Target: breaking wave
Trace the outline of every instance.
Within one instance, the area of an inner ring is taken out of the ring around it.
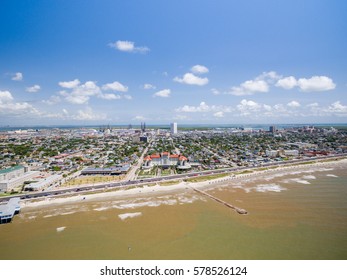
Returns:
[[[118,217],[122,220],[124,220],[128,218],[132,218],[142,216],[142,213],[140,212],[136,212],[134,213],[129,213],[119,214]]]
[[[287,189],[279,185],[275,184],[259,184],[261,185],[257,185],[257,187],[253,188],[258,192],[280,192]]]

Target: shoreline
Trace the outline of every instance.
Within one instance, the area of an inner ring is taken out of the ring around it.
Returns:
[[[311,164],[304,165],[282,166],[274,168],[269,168],[265,170],[257,170],[241,174],[229,174],[223,177],[199,182],[188,182],[182,181],[176,184],[163,186],[157,184],[153,186],[143,185],[144,186],[128,189],[120,189],[112,191],[101,192],[89,194],[81,194],[64,197],[49,197],[42,199],[21,201],[20,203],[23,210],[28,209],[44,207],[51,207],[55,205],[82,203],[88,201],[103,201],[112,199],[137,198],[145,196],[154,196],[173,193],[175,194],[183,192],[194,192],[194,188],[201,190],[209,190],[221,187],[225,187],[225,184],[236,183],[240,183],[244,180],[251,179],[255,181],[262,181],[266,180],[266,176],[273,176],[277,177],[282,176],[289,175],[293,172],[316,172],[320,170],[313,170],[320,167],[325,168],[332,168],[338,166],[345,165],[347,168],[347,159],[343,158],[335,161],[319,162],[315,162]]]

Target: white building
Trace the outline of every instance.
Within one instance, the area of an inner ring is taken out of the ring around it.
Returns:
[[[170,126],[171,134],[177,134],[177,123],[171,123]]]

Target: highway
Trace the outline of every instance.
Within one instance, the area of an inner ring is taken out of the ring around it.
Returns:
[[[143,185],[150,183],[158,183],[164,181],[183,179],[194,177],[214,175],[225,173],[234,172],[238,172],[246,170],[252,170],[264,167],[283,166],[306,162],[318,161],[323,160],[335,158],[337,159],[339,158],[346,157],[347,153],[343,154],[320,157],[318,157],[307,159],[301,159],[288,161],[284,161],[275,163],[266,163],[259,166],[249,167],[238,167],[221,169],[213,170],[207,170],[203,171],[172,175],[160,177],[143,179],[139,180],[132,180],[124,181],[113,183],[107,183],[98,185],[90,186],[76,187],[37,192],[34,192],[25,194],[10,196],[0,198],[0,202],[8,200],[13,197],[18,197],[21,199],[27,199],[45,197],[50,197],[64,195],[71,195],[83,192],[94,192],[105,188],[109,189],[112,188],[116,189],[125,188],[130,186]]]

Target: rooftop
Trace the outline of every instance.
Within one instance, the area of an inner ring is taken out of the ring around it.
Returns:
[[[8,168],[0,170],[0,174],[3,174],[11,172],[17,170],[19,170],[25,167],[22,167],[24,166],[18,165],[16,166],[15,166]]]

